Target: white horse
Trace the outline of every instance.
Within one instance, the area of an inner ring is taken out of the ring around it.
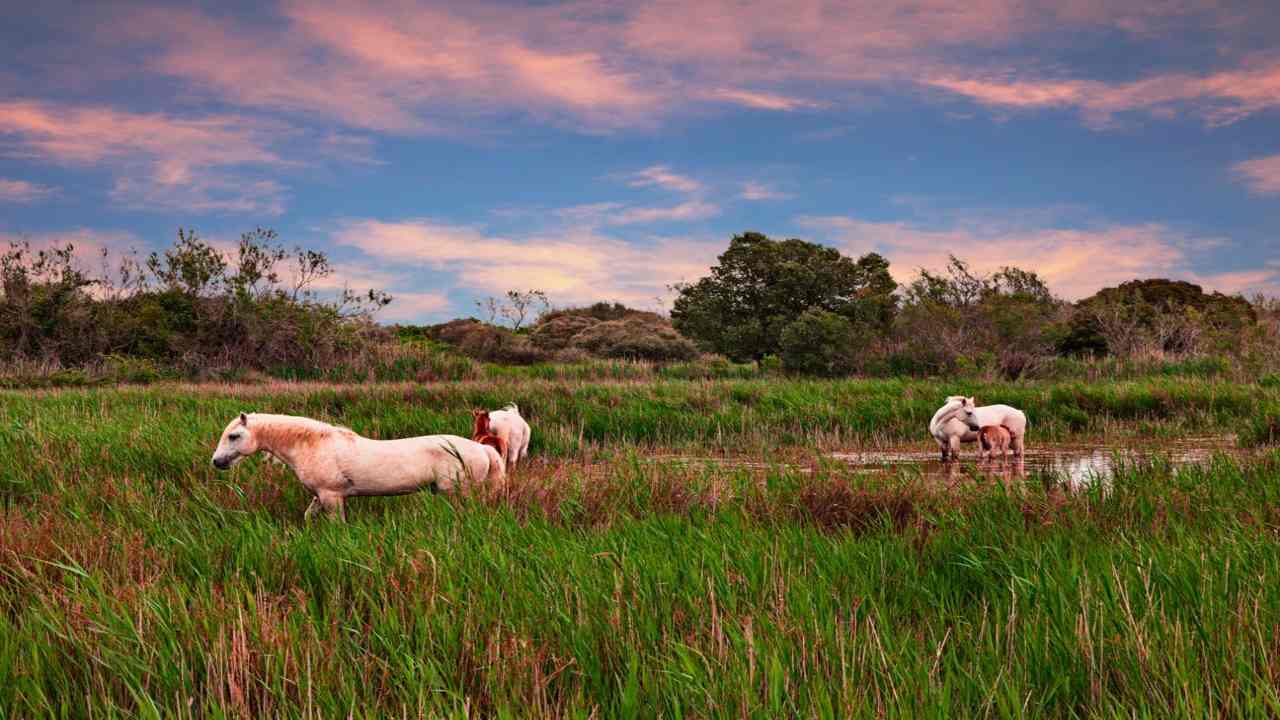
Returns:
[[[964,396],[951,396],[946,399],[946,403],[935,413],[929,424],[929,431],[938,442],[944,462],[953,458],[958,459],[962,442],[975,442],[978,438],[979,426],[971,426],[964,415]]]
[[[501,482],[505,477],[505,463],[494,448],[459,436],[437,435],[382,441],[363,437],[348,429],[303,417],[242,412],[223,432],[212,460],[214,467],[224,470],[261,450],[287,464],[315,497],[305,513],[306,520],[321,508],[345,520],[344,501],[348,497],[408,494],[428,486],[435,491],[450,491],[461,480]]]
[[[488,423],[489,431],[503,440],[507,447],[505,459],[507,467],[514,469],[518,461],[527,457],[531,431],[530,427],[520,413],[516,403],[511,403],[500,410],[488,412]]]
[[[1023,412],[1007,405],[996,405],[977,407],[973,397],[948,396],[944,405],[934,414],[929,426],[930,432],[939,443],[943,460],[958,459],[961,443],[978,441],[980,429],[985,426],[998,425],[1007,429],[1011,436],[1010,446],[1016,457],[1023,454],[1027,420]]]

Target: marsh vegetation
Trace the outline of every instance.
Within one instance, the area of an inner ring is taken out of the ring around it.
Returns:
[[[1207,427],[1241,428],[1241,443],[1264,442],[1245,430],[1265,423],[1280,387],[1181,378],[1093,383],[976,384],[965,389],[981,398],[1017,403],[1031,417],[1030,448],[1049,441],[1139,443],[1151,452],[1115,464],[1106,487],[1068,488],[1048,469],[1007,481],[966,458],[944,486],[907,467],[875,471],[831,457],[833,452],[907,447],[932,452],[923,426],[951,384],[926,381],[519,379],[432,385],[176,385],[0,393],[0,608],[0,713],[11,717],[272,716],[818,717],[1019,714],[1102,717],[1133,712],[1182,717],[1272,715],[1279,709],[1280,455],[1265,448],[1175,458],[1160,449]],[[347,523],[302,523],[306,492],[284,468],[256,459],[217,475],[208,458],[225,420],[241,410],[304,414],[344,424],[370,437],[469,432],[472,407],[494,407],[517,400],[535,428],[531,457],[502,492],[480,485],[453,496],[423,494],[351,503]]]

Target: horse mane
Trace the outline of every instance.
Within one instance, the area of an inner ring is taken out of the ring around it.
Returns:
[[[963,398],[959,396],[953,396],[952,398],[948,398],[948,402],[943,407],[938,410],[933,419],[932,424],[939,425],[956,417],[963,408]]]
[[[347,428],[300,416],[254,414],[249,417],[248,427],[263,448],[296,447],[302,445],[312,445],[336,435],[355,436],[354,432]]]
[[[501,458],[506,458],[507,443],[500,437],[491,433],[485,433],[474,438],[476,442],[493,447]]]
[[[490,421],[489,410],[473,410],[473,440],[479,442],[481,437],[490,433]]]

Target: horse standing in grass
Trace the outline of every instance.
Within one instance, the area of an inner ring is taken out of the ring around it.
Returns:
[[[503,456],[508,469],[514,469],[517,462],[527,456],[531,430],[528,424],[521,415],[517,406],[513,402],[498,411],[473,410],[474,421],[473,435],[478,436],[488,433],[496,436],[505,444],[506,450]]]
[[[494,448],[500,457],[505,458],[507,454],[507,444],[502,438],[492,432],[490,425],[490,420],[488,411],[476,409],[473,413],[473,435],[471,439],[475,442]]]
[[[455,435],[437,435],[391,440],[376,440],[362,437],[351,430],[303,417],[242,412],[223,432],[211,463],[222,471],[261,450],[287,464],[315,497],[304,514],[308,521],[320,508],[345,520],[345,500],[350,497],[408,494],[429,486],[433,491],[450,491],[461,481],[501,483],[505,477],[505,462],[494,448]]]

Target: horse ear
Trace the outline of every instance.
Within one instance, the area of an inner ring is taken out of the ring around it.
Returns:
[[[240,424],[247,426],[248,422],[248,418],[247,413],[241,412],[239,418]]]

